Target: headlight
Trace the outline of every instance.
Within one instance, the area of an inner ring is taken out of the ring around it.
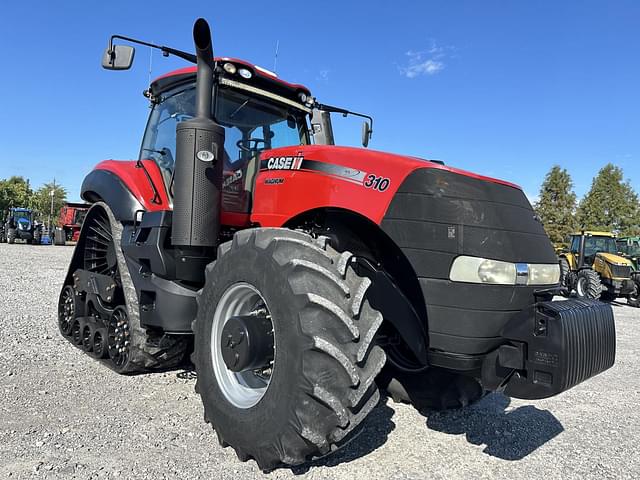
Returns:
[[[234,64],[226,62],[223,66],[223,68],[227,73],[234,74],[236,73],[236,67]]]
[[[246,79],[250,79],[252,76],[252,74],[250,70],[243,68],[242,68],[238,70],[239,75],[243,78]]]
[[[559,283],[560,269],[558,264],[537,264],[513,263],[476,257],[464,256],[459,256],[454,261],[450,271],[450,281],[505,285],[552,285]]]
[[[560,275],[560,268],[559,264],[529,264],[528,269],[529,273],[528,278],[528,285],[550,285],[559,283]]]

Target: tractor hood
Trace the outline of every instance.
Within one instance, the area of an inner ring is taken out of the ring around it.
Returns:
[[[596,255],[601,258],[606,262],[613,265],[624,266],[632,266],[632,262],[628,259],[622,256],[614,254],[608,253],[600,252]]]
[[[309,145],[277,148],[263,151],[260,156],[260,165],[255,190],[252,220],[263,225],[280,226],[297,215],[318,208],[340,208],[358,213],[378,224],[382,222],[395,194],[408,177],[418,170],[427,170],[434,173],[438,181],[434,187],[447,190],[444,182],[457,178],[471,180],[479,185],[499,187],[518,197],[518,202],[523,201],[530,207],[520,188],[511,183],[461,170],[419,158],[360,148],[326,145]]]

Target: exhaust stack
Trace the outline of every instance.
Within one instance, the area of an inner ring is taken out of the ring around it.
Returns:
[[[214,84],[214,62],[210,29],[206,20],[200,18],[194,23],[193,34],[197,60],[196,103],[196,117],[178,124],[176,128],[176,156],[174,182],[174,205],[172,227],[172,244],[178,248],[179,256],[176,266],[178,270],[184,269],[184,275],[177,274],[182,278],[191,276],[187,272],[207,258],[212,256],[213,247],[217,246],[220,227],[222,175],[225,129],[214,121],[212,111],[212,99]]]

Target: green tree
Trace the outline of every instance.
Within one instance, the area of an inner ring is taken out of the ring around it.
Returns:
[[[20,176],[13,176],[8,179],[4,179],[0,180],[0,211],[3,215],[9,207],[31,207],[32,191],[29,184],[29,181]]]
[[[52,221],[55,225],[60,210],[66,201],[67,195],[66,189],[60,185],[52,183],[46,183],[33,193],[32,204],[34,209],[37,210],[39,219],[43,221],[48,221],[51,211],[52,198],[51,193],[53,190],[53,214]]]
[[[632,235],[640,233],[640,204],[637,195],[628,180],[624,182],[622,169],[610,163],[602,168],[594,178],[590,190],[580,202],[578,209],[578,220],[582,228],[595,230],[614,231],[624,235]]]
[[[539,199],[534,206],[536,212],[542,221],[546,232],[553,243],[561,243],[565,242],[569,234],[576,229],[576,224],[574,215],[576,206],[576,196],[573,190],[573,184],[570,176],[566,169],[561,169],[558,165],[554,165],[546,175],[540,189]]]

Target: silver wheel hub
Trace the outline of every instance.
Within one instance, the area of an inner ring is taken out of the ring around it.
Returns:
[[[223,340],[227,344],[228,340],[223,334],[227,322],[234,317],[249,318],[254,315],[257,321],[267,319],[273,331],[273,324],[265,301],[257,289],[246,282],[239,282],[230,286],[223,294],[215,309],[211,330],[211,356],[213,369],[219,387],[228,401],[238,408],[247,409],[257,404],[264,396],[270,383],[273,369],[273,361],[268,365],[253,370],[233,371],[228,367],[223,356]],[[271,358],[275,357],[275,343],[273,347],[274,354]]]
[[[582,277],[581,276],[578,280],[576,288],[579,297],[580,296],[581,297],[585,295],[586,287],[586,279]]]

